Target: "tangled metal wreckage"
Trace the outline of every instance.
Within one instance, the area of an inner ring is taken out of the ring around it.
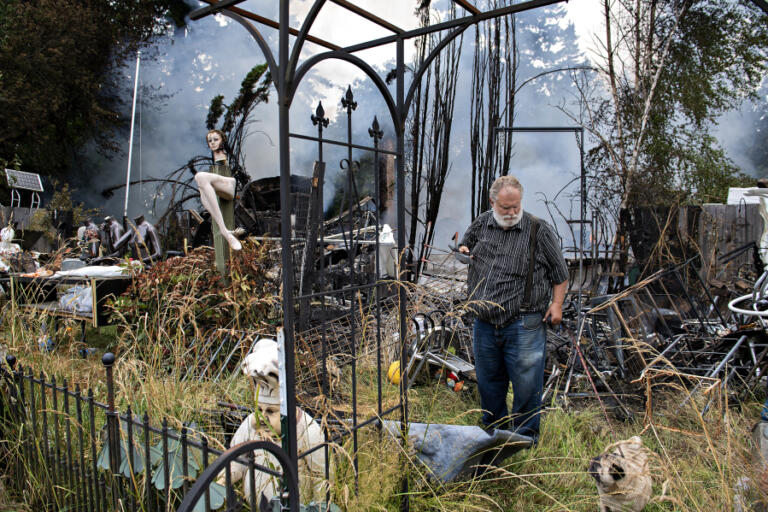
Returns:
[[[756,278],[755,268],[762,268],[751,243],[732,251],[720,250],[721,258],[708,260],[698,249],[686,251],[681,262],[668,264],[615,293],[604,293],[613,274],[593,268],[606,262],[595,257],[579,266],[578,258],[569,258],[571,289],[564,307],[564,320],[560,326],[548,329],[547,362],[544,403],[554,400],[569,407],[597,399],[606,413],[623,420],[644,411],[647,420],[653,415],[651,392],[667,385],[688,389],[690,396],[704,398],[704,412],[726,392],[733,403],[756,396],[768,365],[768,340],[763,319],[768,313],[768,274]],[[348,365],[359,365],[372,348],[360,342],[360,333],[381,331],[381,354],[372,358],[385,366],[399,358],[399,350],[405,346],[405,388],[452,374],[451,384],[456,392],[475,381],[471,340],[472,302],[466,287],[466,268],[453,254],[436,248],[407,292],[409,321],[407,342],[401,345],[397,333],[398,304],[395,284],[385,285],[395,274],[396,247],[388,227],[377,227],[372,214],[364,208],[371,198],[365,198],[356,208],[322,224],[321,248],[316,248],[314,264],[307,264],[306,244],[298,242],[294,257],[297,262],[297,286],[304,286],[307,307],[299,307],[299,328],[296,335],[298,368],[296,386],[298,400],[306,410],[317,410],[319,396],[327,400],[339,418],[344,418],[343,404],[349,400],[349,390],[334,384]],[[342,299],[323,294],[322,289],[356,288],[358,292]],[[383,278],[375,293],[363,287],[376,267]],[[354,239],[345,241],[340,225],[353,224]],[[681,213],[681,225],[687,221]]]
[[[581,280],[578,259],[569,259],[572,279],[562,325],[547,330],[547,363],[544,403],[554,400],[569,407],[597,399],[605,412],[623,420],[643,411],[647,420],[653,416],[651,390],[661,390],[666,385],[687,389],[690,397],[704,397],[704,412],[726,392],[732,404],[756,396],[768,365],[768,343],[764,322],[768,305],[768,273],[756,278],[756,269],[761,267],[754,243],[724,253],[715,261],[709,261],[697,250],[678,263],[668,264],[616,293],[598,293],[607,288],[610,272],[601,273],[586,265]],[[449,251],[435,257],[436,250],[408,293],[410,321],[406,343],[406,388],[433,378],[437,367],[452,372],[456,391],[475,380],[471,342],[472,301],[466,290],[466,269]],[[365,300],[359,297],[361,307],[350,310],[348,303],[325,303],[325,313],[338,308],[323,330],[309,326],[297,334],[303,357],[315,355],[319,367],[321,345],[337,366],[342,367],[356,357],[352,339],[353,325],[366,326]],[[396,311],[395,302],[382,301],[380,315],[373,315],[375,328],[387,329]],[[306,395],[321,390],[322,371],[315,376],[298,377],[297,388]],[[352,266],[375,265],[375,251],[358,253]],[[335,264],[349,265],[344,258]],[[339,276],[340,286],[346,277]]]
[[[560,326],[547,330],[547,363],[544,404],[554,400],[567,406],[598,399],[605,413],[624,420],[645,409],[646,421],[652,421],[652,390],[661,390],[666,385],[688,390],[686,402],[694,396],[705,397],[704,413],[727,392],[732,403],[755,397],[766,370],[768,349],[764,321],[768,307],[768,279],[765,273],[755,281],[736,276],[727,283],[702,277],[703,270],[714,274],[714,267],[702,267],[702,254],[695,254],[679,263],[668,265],[615,294],[583,294],[581,303],[577,300],[578,271],[572,263],[572,289],[564,308],[564,320]],[[433,293],[432,305],[437,312],[415,315],[413,328],[420,331],[413,345],[416,353],[426,353],[428,361],[449,366],[463,377],[472,379],[471,352],[466,320],[468,308],[462,280],[441,264],[435,264],[421,280]],[[581,286],[584,290],[604,288],[606,276],[593,273]],[[728,265],[729,254],[719,261],[720,268]],[[739,269],[743,276],[745,267],[758,268],[749,263]],[[455,362],[466,362],[467,371]],[[442,311],[454,312],[443,316]]]
[[[547,329],[547,363],[544,404],[555,400],[568,406],[597,398],[605,412],[623,419],[645,409],[646,421],[652,418],[652,390],[661,390],[665,385],[689,389],[690,397],[700,395],[705,399],[704,411],[709,410],[711,402],[727,392],[732,403],[755,397],[766,372],[768,348],[764,320],[768,313],[768,274],[757,277],[762,266],[753,237],[748,243],[729,251],[738,240],[730,239],[719,247],[694,244],[677,254],[676,263],[657,265],[645,258],[645,277],[615,293],[605,293],[609,280],[617,274],[599,270],[607,261],[591,258],[579,269],[578,258],[568,259],[571,270],[571,288],[564,307],[564,319],[559,327]],[[420,299],[424,307],[413,317],[411,358],[416,368],[422,368],[422,359],[449,367],[462,378],[473,379],[470,333],[471,301],[467,302],[464,272],[456,272],[452,256],[441,260],[435,257],[420,279],[426,291]],[[702,227],[713,221],[712,212],[698,211]],[[660,246],[668,242],[663,234],[648,247]],[[675,212],[684,227],[687,212]],[[752,218],[741,211],[742,221]],[[645,212],[632,212],[639,219]],[[744,239],[751,238],[745,229]],[[748,213],[757,213],[754,207]]]

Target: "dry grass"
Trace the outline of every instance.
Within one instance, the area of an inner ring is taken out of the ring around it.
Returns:
[[[653,395],[653,415],[644,420],[641,412],[634,421],[621,422],[605,418],[602,409],[593,402],[577,410],[551,403],[543,419],[541,441],[535,448],[521,452],[484,477],[443,485],[428,478],[416,458],[398,443],[370,426],[359,434],[358,471],[356,480],[350,438],[334,448],[333,501],[346,510],[399,510],[403,478],[408,480],[407,496],[413,511],[584,511],[597,509],[596,487],[586,471],[590,459],[614,441],[640,435],[653,452],[654,500],[645,510],[707,511],[733,509],[734,485],[744,475],[758,482],[765,482],[760,466],[753,463],[749,430],[759,416],[759,398],[737,407],[727,403],[727,392],[714,397],[707,414],[702,414],[704,398],[698,397],[679,407],[687,392],[683,387],[649,387]],[[148,413],[154,422],[166,416],[174,429],[191,420],[202,426],[214,445],[223,446],[223,432],[205,411],[216,409],[218,400],[249,405],[254,400],[247,382],[237,377],[214,382],[208,379],[181,380],[190,355],[188,339],[179,335],[179,318],[198,318],[189,310],[172,313],[159,302],[155,311],[146,311],[142,322],[124,320],[117,330],[108,331],[99,345],[120,354],[114,373],[119,408]],[[77,356],[79,331],[61,329],[59,346],[52,352],[41,351],[38,344],[44,317],[10,316],[6,307],[6,330],[1,333],[3,344],[25,365],[85,389],[92,388],[98,400],[106,396],[103,367],[99,355],[83,359]],[[411,421],[475,425],[480,421],[479,402],[475,388],[453,393],[443,383],[433,380],[408,392]],[[358,406],[367,416],[375,414],[377,398],[376,350],[373,344],[361,342],[357,362]],[[350,397],[351,367],[346,365],[332,382],[341,397]],[[398,388],[383,380],[383,407],[398,403]],[[0,510],[28,510],[10,500],[0,491]],[[385,371],[394,354],[385,350],[381,361]],[[243,318],[242,309],[230,318],[239,323]],[[759,499],[768,500],[764,489],[755,493]],[[388,334],[397,329],[387,324],[384,330]],[[360,317],[371,316],[363,310]]]
[[[669,395],[659,406],[659,425],[644,425],[632,422],[607,424],[599,407],[591,406],[578,411],[568,411],[558,408],[548,410],[543,420],[541,442],[532,449],[524,451],[509,459],[498,469],[479,478],[443,485],[427,478],[417,462],[407,457],[398,444],[383,450],[373,434],[369,443],[361,443],[360,497],[348,502],[351,510],[397,510],[396,503],[389,498],[398,493],[402,475],[408,473],[411,483],[409,496],[412,510],[425,511],[558,511],[563,510],[586,511],[598,509],[596,486],[586,471],[590,460],[612,442],[639,434],[656,456],[653,460],[654,498],[645,510],[669,510],[692,511],[733,509],[735,483],[744,475],[757,482],[765,480],[759,466],[753,463],[749,431],[757,415],[757,405],[735,410],[721,409],[702,419],[693,405],[678,412],[679,396]],[[475,399],[470,394],[462,402],[469,413],[455,418],[460,400],[450,391],[437,388],[433,392],[440,397],[429,396],[432,391],[424,390],[412,392],[413,412],[432,410],[432,422],[473,423]],[[347,499],[351,472],[347,471],[337,484],[337,497]],[[767,488],[755,489],[754,498],[768,502]],[[366,474],[380,475],[373,486],[366,486]],[[381,489],[383,481],[389,488],[389,494]],[[399,466],[400,472],[392,472],[393,463]],[[686,426],[686,431],[677,431],[677,425]],[[371,508],[370,503],[379,503],[379,508]]]

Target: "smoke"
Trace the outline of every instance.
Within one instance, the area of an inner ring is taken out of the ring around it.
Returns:
[[[155,59],[142,61],[140,69],[140,90],[137,106],[131,180],[149,177],[163,178],[196,155],[207,154],[205,121],[210,100],[218,94],[223,94],[226,101],[231,101],[236,94],[242,79],[253,66],[262,61],[258,57],[258,49],[248,34],[226,18],[210,17],[177,32],[157,49],[159,56]],[[71,182],[89,206],[98,206],[106,213],[120,217],[123,212],[124,189],[106,201],[98,194],[102,188],[126,183],[127,159],[129,140],[127,129],[121,153],[108,160],[93,150],[87,153]],[[256,158],[266,166],[277,160],[271,141],[258,130],[275,122],[277,112],[272,103],[258,110],[247,145],[248,161]],[[152,208],[156,187],[150,184],[131,186],[128,215],[132,217],[142,213],[154,220],[163,208]],[[128,96],[126,104],[130,106],[135,67],[121,69],[118,78],[127,85],[123,89]],[[122,114],[130,120],[130,110]]]
[[[140,69],[140,90],[137,107],[131,180],[149,177],[163,178],[196,155],[207,154],[205,120],[210,100],[218,94],[223,94],[225,103],[234,98],[245,75],[255,65],[265,61],[258,46],[241,25],[226,17],[215,15],[192,23],[155,47],[157,58],[142,61]],[[354,143],[370,145],[366,131],[377,113],[384,132],[393,135],[392,123],[371,83],[359,69],[342,61],[326,61],[311,71],[300,85],[292,106],[290,122],[292,131],[313,136],[317,132],[309,120],[321,100],[332,125],[326,131],[326,138],[346,140],[346,115],[341,116],[340,100],[348,85],[352,87],[359,105],[354,117]],[[124,189],[108,200],[98,193],[105,188],[126,182],[129,136],[126,127],[120,153],[108,158],[99,153],[94,144],[89,144],[67,179],[77,191],[76,198],[90,207],[98,207],[106,214],[121,216],[123,212]],[[278,113],[273,89],[269,103],[257,107],[244,147],[246,170],[253,180],[279,174],[278,137]],[[317,36],[349,44],[365,40],[372,29],[369,22],[351,23],[349,12],[335,18],[324,15],[316,22]],[[163,201],[153,207],[158,192],[153,184],[130,187],[128,215],[132,217],[142,213],[154,220],[163,210]],[[292,166],[296,174],[310,176],[313,162],[317,157],[316,144],[293,140],[291,150]],[[130,120],[130,107],[135,69],[131,64],[118,71],[115,79],[122,91],[125,109],[121,116]],[[362,52],[361,56],[384,75],[394,59],[394,44],[372,52]],[[400,13],[394,20],[411,29],[417,21],[410,8],[387,5],[385,10]],[[267,17],[277,20],[276,3],[264,1],[248,3],[247,7]],[[326,152],[330,178],[338,169],[338,161],[347,156],[343,152],[327,146]],[[276,55],[277,51],[277,30],[258,25]],[[302,19],[311,2],[292,2],[292,13]],[[303,58],[323,49],[307,42]],[[343,31],[331,30],[342,22],[350,29]]]
[[[158,58],[142,61],[132,173],[132,179],[149,176],[163,178],[194,156],[207,153],[205,120],[210,99],[223,93],[226,103],[236,96],[241,80],[253,66],[265,61],[257,44],[242,26],[228,18],[216,16],[193,22],[156,47]],[[340,101],[349,85],[358,104],[352,116],[352,140],[354,144],[372,146],[368,131],[375,114],[387,140],[395,138],[394,126],[384,102],[368,77],[351,64],[334,60],[321,63],[304,77],[293,100],[290,117],[291,132],[315,136],[318,130],[309,120],[321,100],[331,126],[324,130],[324,138],[346,142],[348,121]],[[524,207],[530,212],[552,223],[551,215],[541,200],[543,194],[550,199],[579,173],[579,150],[574,134],[515,134],[511,173],[519,177],[525,187]],[[469,107],[474,29],[470,27],[465,36],[452,137],[452,165],[436,230],[435,245],[444,247],[455,231],[464,232],[470,221],[471,162],[469,148]],[[521,56],[520,82],[545,70],[585,60],[579,48],[585,33],[566,20],[564,9],[557,7],[518,15]],[[122,216],[124,195],[120,191],[109,201],[98,194],[104,188],[126,182],[128,135],[126,131],[121,153],[107,160],[91,146],[68,179],[88,207],[100,207],[105,214]],[[568,75],[558,74],[527,84],[518,95],[516,126],[573,126],[573,122],[556,108],[572,93]],[[274,89],[268,102],[257,107],[244,147],[246,170],[252,179],[279,175],[278,134],[278,113]],[[328,3],[312,34],[340,44],[354,44],[388,32]],[[417,20],[413,13],[413,2],[403,0],[387,2],[360,2],[361,6],[407,30],[416,26]],[[310,176],[318,153],[317,142],[291,139],[291,163],[294,174]],[[132,217],[142,213],[154,220],[163,208],[151,205],[157,187],[148,185],[131,187],[128,214]],[[334,176],[341,171],[340,162],[349,157],[347,149],[325,143],[322,156],[326,164],[326,200],[333,195]],[[395,45],[358,53],[383,77],[395,64]],[[578,217],[578,180],[558,196],[557,205],[568,219]],[[750,119],[725,116],[719,133],[727,150],[740,137],[734,127],[750,125]],[[243,6],[271,19],[277,19],[277,2],[252,0]],[[128,118],[134,69],[131,65],[119,71]],[[312,3],[308,0],[292,2],[293,26],[297,26]],[[275,54],[277,49],[277,30],[257,25]],[[323,50],[313,43],[306,43],[302,59]],[[555,222],[562,235],[568,233],[563,217],[556,217]],[[406,60],[413,54],[413,44],[406,42]],[[360,159],[363,153],[354,149],[352,159]],[[437,7],[446,8],[448,0],[440,0]]]
[[[763,144],[757,129],[762,114],[755,104],[749,101],[745,101],[738,110],[727,112],[718,119],[717,126],[713,133],[732,161],[737,166],[746,174],[758,177],[758,169],[755,162],[749,157],[749,150],[753,144]],[[765,100],[765,93],[760,96]]]
[[[552,210],[555,215],[553,219],[543,200],[546,196],[550,201],[564,187],[556,203],[567,218],[579,218],[578,180],[569,184],[580,172],[579,146],[574,135],[570,133],[516,133],[499,135],[512,137],[514,146],[509,173],[518,177],[525,189],[523,204],[525,210],[553,224],[564,238],[564,245],[573,245],[565,219]],[[457,230],[461,236],[469,225],[471,214],[471,166],[469,140],[470,103],[474,29],[469,29],[465,35],[465,44],[462,50],[460,80],[458,86],[452,138],[453,163],[443,196],[441,212],[436,225],[435,246],[446,247]],[[579,52],[573,25],[565,21],[563,8],[555,7],[517,15],[518,41],[520,52],[519,84],[543,71],[578,64],[583,60],[583,55]],[[565,73],[551,75],[523,86],[517,96],[515,127],[573,127],[574,123],[556,107],[572,94],[570,77]]]

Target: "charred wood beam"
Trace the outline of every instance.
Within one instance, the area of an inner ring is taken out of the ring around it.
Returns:
[[[468,26],[483,21],[507,15],[526,11],[562,2],[566,0],[532,0],[530,1],[503,7],[463,17],[408,31],[398,36],[389,36],[373,40],[344,48],[345,52],[351,53],[380,46],[387,44],[395,43],[398,38],[405,39],[409,39],[445,30],[464,25]]]
[[[481,11],[476,7],[470,3],[466,0],[453,0],[453,2],[462,7],[466,10],[475,15],[477,15],[481,14]]]

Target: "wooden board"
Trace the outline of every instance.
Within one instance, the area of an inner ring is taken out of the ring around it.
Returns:
[[[738,257],[727,263],[719,263],[720,257],[751,242],[757,242],[762,232],[763,222],[759,214],[757,204],[726,205],[722,204],[704,204],[702,208],[699,229],[699,245],[701,249],[703,266],[703,276],[708,281],[712,279],[727,282],[731,281],[739,275],[740,270],[753,263],[753,255],[752,251],[745,252]]]

